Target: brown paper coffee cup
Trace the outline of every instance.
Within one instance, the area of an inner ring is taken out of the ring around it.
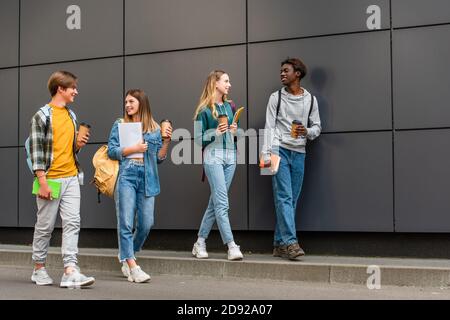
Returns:
[[[302,126],[302,122],[298,120],[294,120],[292,121],[291,130],[291,137],[294,138],[298,138],[298,134],[296,133],[297,129],[301,124]]]
[[[171,121],[166,119],[167,120],[162,120],[161,123],[161,131],[162,137],[163,139],[167,139],[169,137],[165,135],[166,129],[172,126],[172,122]]]
[[[90,125],[85,123],[81,123],[79,127],[78,134],[79,137],[83,137],[84,136],[88,133],[90,132],[91,125],[90,127]]]
[[[228,116],[226,115],[219,115],[218,117],[218,121],[219,125],[224,124],[226,124],[228,127]]]

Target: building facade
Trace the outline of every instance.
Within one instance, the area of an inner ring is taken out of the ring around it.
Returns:
[[[280,62],[288,57],[300,57],[307,65],[309,73],[302,84],[318,98],[323,134],[308,146],[305,181],[298,208],[298,227],[301,231],[450,233],[450,147],[450,61],[450,2],[446,0],[227,0],[1,0],[0,5],[0,131],[0,154],[2,173],[0,227],[26,228],[35,226],[36,202],[31,194],[32,176],[26,166],[24,144],[33,112],[50,100],[45,83],[52,72],[63,68],[79,76],[79,95],[73,107],[79,119],[92,125],[91,141],[80,154],[86,182],[93,177],[92,157],[97,148],[106,142],[114,120],[122,116],[124,92],[130,88],[141,88],[148,92],[155,119],[171,118],[175,128],[184,128],[193,133],[192,116],[207,74],[217,68],[228,71],[232,82],[231,99],[247,108],[241,122],[244,129],[260,129],[264,127],[266,107],[269,95],[280,87],[279,74]],[[162,190],[156,201],[155,229],[194,230],[198,228],[208,200],[209,185],[201,182],[202,165],[176,164],[169,158],[159,169]],[[260,176],[257,164],[246,163],[238,166],[230,193],[230,217],[233,229],[245,231],[272,230],[275,221],[270,177]],[[99,204],[94,186],[86,183],[82,190],[81,212],[83,229],[114,229],[116,225],[113,201],[104,197]],[[188,142],[175,136],[171,151],[176,153],[176,145]]]

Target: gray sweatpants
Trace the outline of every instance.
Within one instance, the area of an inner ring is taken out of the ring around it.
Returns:
[[[61,215],[63,232],[62,239],[62,252],[64,267],[77,266],[78,241],[80,226],[80,188],[78,176],[66,178],[54,179],[61,182],[61,191],[60,198],[52,200],[45,200],[37,197],[37,220],[34,231],[33,244],[33,254],[32,258],[35,263],[45,263],[47,257],[48,249],[51,237],[55,224],[58,213]]]

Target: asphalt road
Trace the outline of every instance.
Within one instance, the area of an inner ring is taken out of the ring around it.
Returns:
[[[91,275],[96,278],[96,282],[92,287],[84,289],[66,289],[58,288],[62,270],[48,270],[55,283],[51,286],[38,286],[30,281],[31,268],[20,266],[0,266],[0,299],[51,300],[74,300],[93,299],[108,300],[113,299],[124,300],[138,300],[142,299],[153,300],[207,300],[211,299],[222,300],[288,300],[293,299],[300,300],[323,299],[374,299],[450,299],[450,288],[427,288],[383,286],[379,289],[370,290],[364,286],[345,284],[335,284],[247,279],[247,280],[230,278],[222,279],[203,277],[164,275],[153,275],[150,283],[140,284],[131,283],[122,277],[120,270],[115,273],[104,273],[97,271],[85,272],[86,275]]]

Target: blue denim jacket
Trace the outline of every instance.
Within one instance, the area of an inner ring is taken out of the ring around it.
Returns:
[[[144,155],[145,177],[145,197],[152,197],[160,194],[160,188],[157,164],[161,163],[166,158],[159,158],[158,153],[162,146],[162,139],[160,130],[156,130],[153,132],[144,134],[144,139],[148,144],[148,148]],[[119,160],[120,165],[119,168],[119,176],[127,159],[122,155],[123,148],[120,147],[118,126],[119,120],[117,120],[112,127],[108,143],[108,156],[114,160]]]

